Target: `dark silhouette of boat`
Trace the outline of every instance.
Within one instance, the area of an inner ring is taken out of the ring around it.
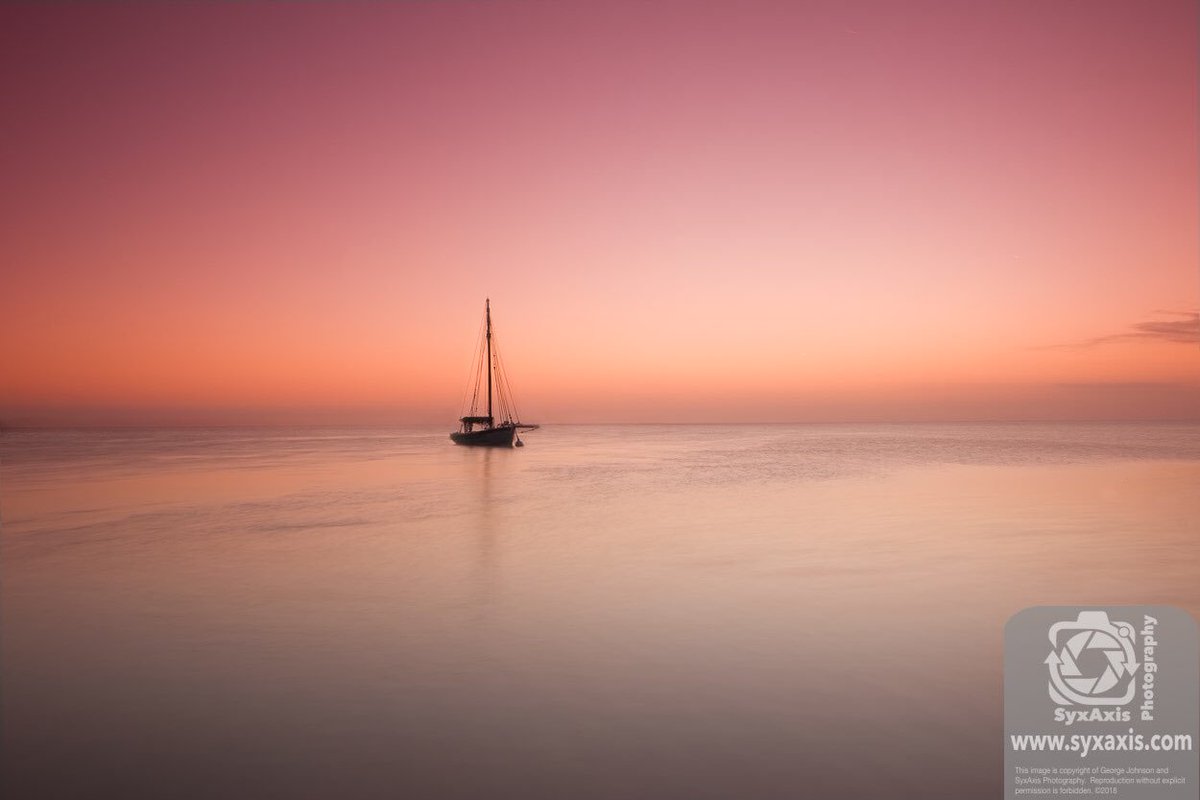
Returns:
[[[450,438],[458,445],[504,447],[523,446],[517,431],[537,429],[539,425],[520,423],[510,387],[495,343],[490,312],[490,298],[485,301],[484,333],[473,362],[474,388],[468,413],[460,418],[460,430],[450,433]],[[481,399],[481,386],[486,386],[486,414],[479,413],[478,403]],[[499,413],[498,418],[493,412],[494,395]]]

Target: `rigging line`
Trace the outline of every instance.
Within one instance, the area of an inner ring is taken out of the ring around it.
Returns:
[[[503,413],[506,420],[511,421],[515,410],[512,406],[511,399],[511,389],[507,383],[507,374],[503,367],[503,363],[495,333],[493,329],[493,353],[497,379],[496,383]]]
[[[477,330],[476,346],[472,356],[468,371],[468,377],[460,405],[460,409],[466,410],[466,398],[471,389],[471,374],[478,372],[476,364],[479,354],[483,321],[481,320],[479,332]],[[478,381],[475,381],[476,394],[478,389]],[[472,410],[474,405],[474,396],[472,402]],[[461,417],[467,414],[460,414]]]
[[[503,384],[502,394],[507,400],[507,408],[511,413],[511,418],[519,421],[519,413],[515,402],[515,398],[509,382],[507,370],[503,368],[503,361],[498,348],[494,348],[497,361],[497,371],[500,379],[499,383]],[[493,331],[493,340],[495,340],[495,335]]]
[[[479,334],[477,352],[477,358],[475,362],[475,367],[474,390],[472,397],[470,412],[470,416],[478,416],[479,395],[481,386],[483,379],[485,360],[485,336],[483,332],[483,327],[486,323],[486,312],[484,318],[481,324],[481,328]]]
[[[506,385],[506,389],[511,407],[512,413],[515,419],[519,420],[519,411],[516,404],[515,395],[513,391],[508,376],[509,374],[506,369],[504,373],[504,378]]]
[[[508,409],[503,387],[499,356],[500,350],[494,322],[491,330],[492,340],[491,354],[497,405],[497,417],[502,420],[506,420],[508,415]]]
[[[498,352],[496,348],[495,338],[493,333],[493,365],[498,415],[501,419],[505,419],[508,413],[507,404],[504,392]]]
[[[479,397],[485,380],[486,352],[486,337],[481,335],[479,356],[475,380],[475,391],[472,400],[471,415],[475,416],[479,415]]]
[[[511,393],[505,379],[505,372],[502,365],[502,359],[499,359],[499,375],[501,387],[501,391],[505,404],[505,412],[511,420],[512,414]]]
[[[503,368],[503,361],[501,357],[501,376],[504,386],[504,392],[506,413],[510,421],[515,421],[517,417],[516,409],[512,394],[511,387],[508,381],[507,373]]]
[[[517,406],[515,398],[515,394],[512,389],[511,384],[509,381],[509,374],[506,369],[505,376],[505,380],[508,387],[508,391],[511,404],[512,402],[514,414],[518,413],[517,412]]]
[[[469,409],[467,409],[467,413],[474,415],[474,411],[477,401],[479,378],[479,357],[478,352],[472,362],[472,370],[474,373],[473,379],[469,377],[467,386],[469,391],[472,391],[471,396],[471,401]]]
[[[474,389],[472,394],[471,405],[469,411],[470,415],[475,416],[478,401],[479,387],[481,379],[482,363],[482,354],[475,362],[475,374],[473,384]]]
[[[511,386],[508,382],[507,374],[506,372],[505,380],[508,385],[507,391],[512,412],[512,415],[515,420],[519,421],[520,416]]]

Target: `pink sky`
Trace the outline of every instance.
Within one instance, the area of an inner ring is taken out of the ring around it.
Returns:
[[[999,3],[616,2],[5,6],[0,9],[0,73],[4,106],[0,231],[0,422],[455,422],[485,295],[490,297],[523,417],[546,421],[1200,418],[1197,119],[1197,8],[1195,2],[1038,2]]]

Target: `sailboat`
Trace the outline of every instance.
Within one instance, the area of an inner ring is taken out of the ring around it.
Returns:
[[[495,343],[490,310],[490,297],[485,302],[484,334],[473,363],[474,387],[469,408],[466,414],[460,418],[460,430],[450,433],[450,438],[458,445],[505,447],[524,446],[518,435],[518,430],[532,430],[540,426],[520,422],[512,397],[512,393]],[[481,415],[479,406],[481,385],[486,385],[486,413]],[[494,398],[499,413],[498,417],[494,413]]]

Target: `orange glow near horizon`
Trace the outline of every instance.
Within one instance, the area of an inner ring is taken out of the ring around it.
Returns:
[[[498,334],[523,416],[538,421],[739,421],[945,419],[1195,419],[1200,416],[1200,309],[1196,4],[1130,2],[1066,3],[540,3],[96,5],[1,8],[6,192],[0,222],[0,423],[454,422],[485,296],[492,298]]]

